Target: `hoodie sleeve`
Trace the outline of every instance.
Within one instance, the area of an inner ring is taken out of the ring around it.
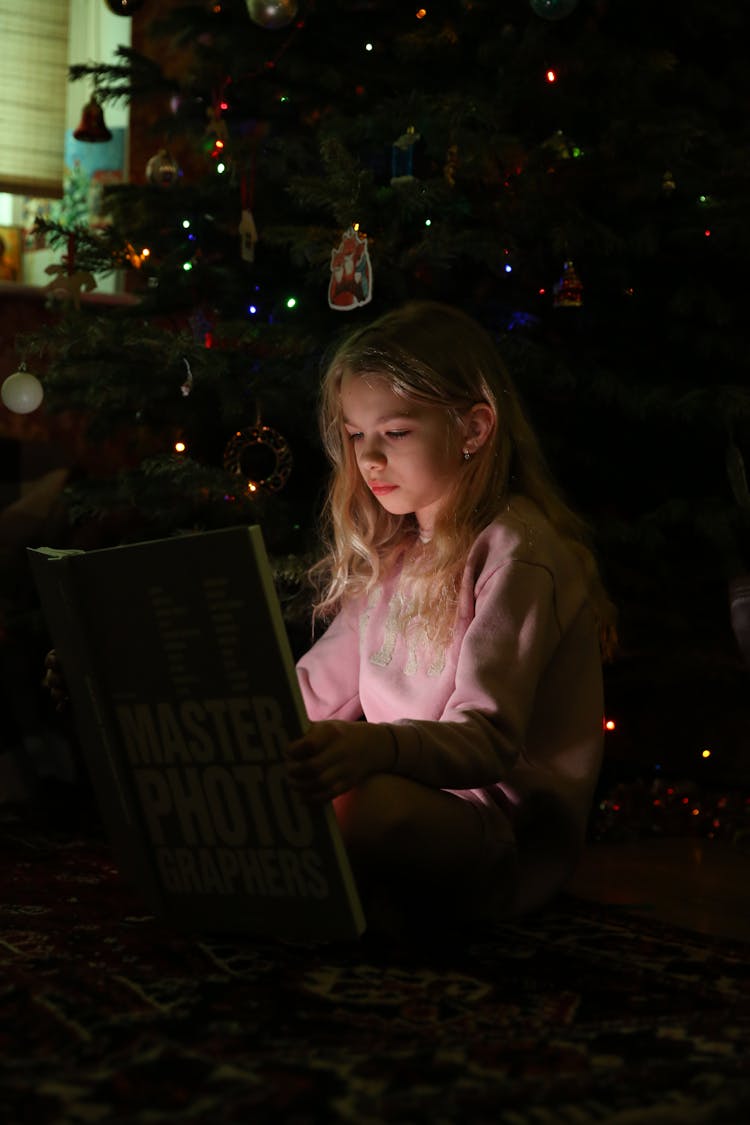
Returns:
[[[555,610],[554,583],[550,571],[545,566],[511,559],[492,571],[486,579],[482,576],[475,592],[475,614],[463,637],[456,672],[454,690],[438,720],[402,720],[388,725],[398,745],[395,772],[434,787],[459,789],[484,787],[508,777],[523,748],[539,679],[561,636]]]
[[[308,717],[312,721],[335,719],[355,721],[363,717],[359,696],[359,627],[356,603],[341,610],[324,633],[297,663],[297,674]]]

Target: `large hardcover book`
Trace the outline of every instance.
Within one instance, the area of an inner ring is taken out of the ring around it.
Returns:
[[[287,742],[303,735],[308,722],[260,527],[242,526],[84,552],[29,547],[28,553],[43,613],[63,668],[79,738],[105,824],[123,874],[134,882],[153,912],[179,928],[304,940],[356,938],[365,928],[363,913],[332,805],[306,805],[287,783],[282,753]]]

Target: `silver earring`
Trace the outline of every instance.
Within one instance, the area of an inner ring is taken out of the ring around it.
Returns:
[[[470,460],[471,456],[471,452],[466,448],[464,448],[462,452],[463,452],[463,456],[464,460],[468,462]]]

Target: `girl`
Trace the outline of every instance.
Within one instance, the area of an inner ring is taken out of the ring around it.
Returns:
[[[328,552],[316,573],[324,580],[315,614],[333,621],[297,666],[311,729],[287,750],[289,780],[307,800],[332,800],[367,905],[386,887],[394,900],[437,918],[474,921],[514,915],[542,905],[564,885],[579,856],[601,760],[603,699],[598,630],[610,628],[613,617],[580,521],[563,502],[546,471],[539,447],[492,340],[474,320],[456,309],[433,302],[414,302],[359,329],[336,350],[323,378],[321,418],[323,439],[333,470],[327,502]]]

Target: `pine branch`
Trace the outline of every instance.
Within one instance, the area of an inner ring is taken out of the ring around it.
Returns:
[[[70,65],[69,80],[73,82],[92,78],[98,100],[102,103],[132,102],[137,99],[146,99],[165,94],[173,94],[179,91],[179,83],[165,77],[159,64],[129,47],[121,45],[115,49],[115,55],[124,61],[119,64],[91,63]]]

